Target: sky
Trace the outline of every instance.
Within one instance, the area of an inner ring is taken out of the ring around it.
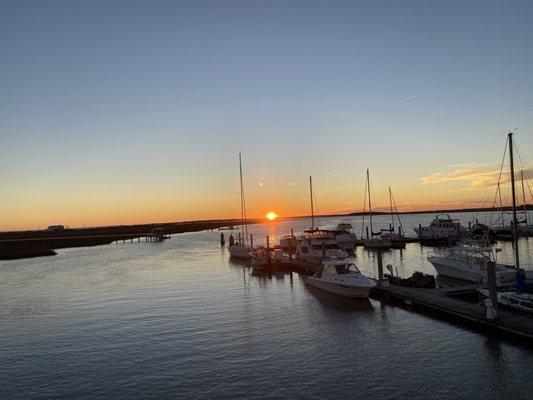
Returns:
[[[399,210],[437,209],[491,205],[508,130],[513,128],[525,169],[533,166],[533,1],[131,1],[2,1],[0,8],[0,230],[44,228],[49,225],[87,226],[240,217],[238,155],[242,151],[248,216],[259,217],[272,210],[285,217],[309,213],[308,176],[313,176],[319,213],[351,212],[362,209],[366,168],[370,169],[374,208],[388,208],[388,186],[392,188]]]

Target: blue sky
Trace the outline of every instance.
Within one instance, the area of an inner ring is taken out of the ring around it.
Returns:
[[[364,170],[371,169],[378,202],[390,184],[407,208],[448,202],[483,201],[493,189],[473,188],[470,180],[421,185],[421,179],[436,173],[452,173],[466,164],[475,169],[492,168],[500,162],[507,129],[518,128],[517,140],[529,161],[533,148],[533,3],[525,1],[438,2],[434,1],[192,1],[3,1],[0,7],[0,86],[0,182],[4,190],[0,211],[1,229],[65,222],[74,225],[238,216],[236,154],[243,151],[251,214],[261,215],[272,207],[284,214],[303,213],[307,201],[304,182],[313,173],[326,212],[360,208]]]

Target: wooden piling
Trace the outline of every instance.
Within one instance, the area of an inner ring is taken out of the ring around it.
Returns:
[[[493,307],[496,311],[498,313],[497,291],[496,278],[496,267],[494,261],[487,261],[487,277],[489,293],[489,297],[493,303]]]
[[[380,287],[382,285],[383,277],[383,266],[382,253],[382,249],[378,247],[377,252],[378,272],[378,283]]]

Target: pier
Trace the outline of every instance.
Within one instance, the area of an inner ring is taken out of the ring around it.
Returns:
[[[524,314],[505,310],[500,307],[498,320],[489,320],[485,318],[485,308],[479,303],[462,300],[461,297],[472,296],[476,295],[478,286],[473,285],[431,289],[405,287],[392,284],[388,287],[375,287],[371,293],[371,297],[389,303],[409,306],[411,310],[425,313],[455,322],[460,322],[481,330],[484,334],[487,330],[497,333],[513,337],[533,346],[533,318]]]

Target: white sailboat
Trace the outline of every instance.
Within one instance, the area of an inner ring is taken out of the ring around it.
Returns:
[[[326,230],[321,230],[315,227],[314,204],[312,178],[310,175],[309,180],[310,197],[311,211],[311,229],[304,231],[304,235],[298,238],[295,257],[300,260],[314,264],[319,264],[325,259],[343,259],[348,257],[348,255],[339,245],[335,238],[335,232]]]
[[[376,249],[387,249],[391,247],[391,242],[385,238],[381,237],[381,232],[374,233],[373,228],[372,211],[371,194],[369,174],[369,170],[367,168],[366,173],[365,201],[366,205],[366,193],[368,192],[369,219],[370,234],[367,226],[367,234],[365,239],[363,239],[363,244],[365,248]],[[364,226],[364,218],[363,220],[363,228]]]
[[[389,186],[390,215],[391,217],[391,222],[388,229],[381,229],[381,238],[387,240],[391,243],[391,247],[396,248],[405,248],[406,245],[403,236],[403,229],[402,225],[394,199],[391,188]],[[398,232],[396,232],[396,228],[394,218],[395,210],[398,220]]]
[[[525,285],[525,280],[528,272],[520,268],[519,235],[519,222],[517,217],[516,194],[515,181],[514,158],[513,133],[511,130],[508,134],[509,158],[510,175],[511,181],[512,207],[513,221],[511,225],[515,260],[515,270],[517,278],[517,287],[516,291],[497,292],[496,299],[499,304],[522,311],[533,312],[533,295],[528,293],[524,293]],[[488,292],[480,291],[483,295],[488,295]]]
[[[240,152],[239,155],[239,164],[240,186],[241,212],[241,231],[239,234],[239,241],[228,247],[229,254],[231,258],[247,259],[251,258],[250,252],[253,250],[251,246],[248,245],[247,218],[246,213],[246,208],[244,187],[242,169],[242,157]]]

